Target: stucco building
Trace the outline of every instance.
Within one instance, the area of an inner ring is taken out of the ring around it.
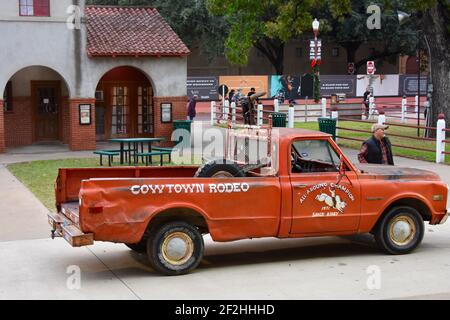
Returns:
[[[95,149],[97,141],[115,137],[160,136],[169,137],[173,127],[171,121],[186,118],[186,98],[187,57],[189,50],[154,8],[121,8],[117,7],[85,6],[84,0],[1,0],[0,5],[0,33],[2,37],[0,44],[0,91],[5,93],[0,98],[0,152],[4,152],[7,147],[26,145],[41,141],[60,141],[68,144],[71,150],[86,150]],[[161,112],[161,104],[168,108],[163,123]]]

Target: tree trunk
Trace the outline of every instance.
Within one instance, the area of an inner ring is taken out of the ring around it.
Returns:
[[[445,14],[448,13],[447,9],[443,6],[440,0],[434,6],[425,12],[422,22],[424,35],[426,36],[430,47],[431,75],[431,81],[433,85],[431,112],[432,127],[436,125],[438,114],[444,113],[448,128],[450,121],[450,100],[449,96],[450,90],[450,36],[447,30],[447,23]],[[426,43],[422,46],[426,48]]]
[[[356,65],[356,53],[359,47],[360,47],[360,43],[358,42],[344,42],[340,44],[346,49],[347,55],[347,63],[351,63],[351,62],[355,63],[355,67],[354,74],[357,74],[358,69]]]
[[[264,38],[255,44],[256,49],[266,56],[275,69],[277,75],[282,75],[284,70],[284,43],[280,41],[267,38]]]

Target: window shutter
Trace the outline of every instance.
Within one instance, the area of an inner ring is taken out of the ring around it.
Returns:
[[[51,0],[34,0],[33,4],[34,6],[34,16],[50,16],[50,6],[49,1]]]

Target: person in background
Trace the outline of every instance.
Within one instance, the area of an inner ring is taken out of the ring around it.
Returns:
[[[233,100],[235,94],[235,90],[233,89],[231,89],[228,96],[228,100],[230,103],[230,105]]]
[[[256,92],[255,88],[252,87],[248,93],[247,96],[249,97],[256,93]],[[255,101],[255,104],[259,104],[259,100],[258,97]]]
[[[390,140],[385,136],[385,132],[388,128],[388,125],[374,124],[372,127],[372,137],[367,140],[363,142],[361,150],[358,156],[359,162],[364,163],[382,164],[389,165],[394,165],[393,157]]]
[[[196,115],[196,101],[198,97],[197,95],[194,95],[190,100],[188,104],[188,115],[190,120],[193,121]]]
[[[367,86],[363,96],[363,103],[365,106],[365,111],[366,119],[368,119],[369,115],[369,101],[371,94],[370,88],[371,87]]]

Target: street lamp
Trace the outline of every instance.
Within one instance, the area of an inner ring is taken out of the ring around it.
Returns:
[[[312,21],[312,26],[315,36],[315,40],[317,40],[317,34],[319,29],[320,23],[316,18],[315,18],[313,22]]]
[[[319,51],[320,46],[318,45],[318,41],[317,37],[319,29],[320,23],[316,18],[315,18],[313,22],[312,23],[312,27],[314,34],[314,54],[313,59],[311,65],[313,69],[314,76],[314,80],[313,95],[315,102],[318,102],[320,97],[319,98],[320,93],[319,74],[319,69],[321,57],[321,55]]]

